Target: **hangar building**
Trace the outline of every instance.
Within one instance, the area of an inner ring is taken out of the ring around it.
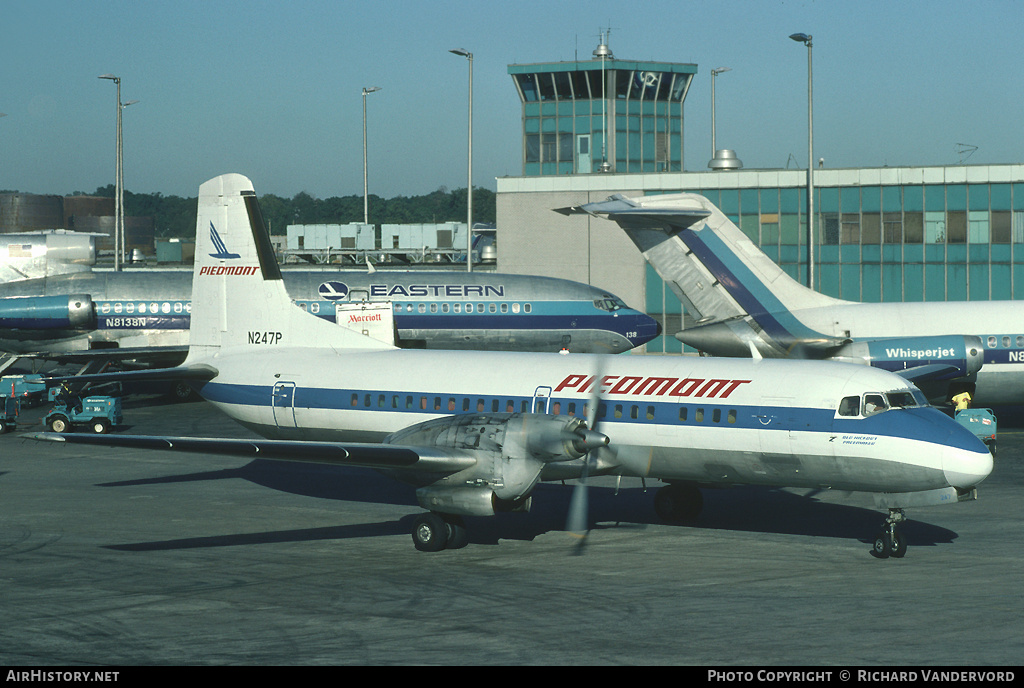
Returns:
[[[602,44],[593,60],[508,66],[522,103],[523,176],[497,179],[497,222],[500,232],[499,271],[560,277],[605,287],[662,322],[666,334],[645,346],[648,353],[679,353],[683,346],[672,336],[684,323],[683,307],[615,223],[583,215],[566,218],[552,209],[604,200],[616,192],[631,196],[692,191],[706,196],[791,276],[806,284],[806,169],[723,169],[688,172],[682,169],[683,100],[697,70],[695,65],[616,60]],[[815,286],[822,293],[856,302],[1024,299],[1024,164],[814,170]]]

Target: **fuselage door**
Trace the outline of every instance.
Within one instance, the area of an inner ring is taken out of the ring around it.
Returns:
[[[536,388],[533,398],[532,413],[549,413],[552,388],[548,386],[542,386]]]
[[[272,399],[272,406],[275,423],[279,428],[296,428],[294,400],[295,402],[296,384],[293,382],[277,382],[273,388]]]
[[[769,473],[777,477],[798,474],[801,463],[794,452],[795,434],[798,423],[796,416],[798,411],[793,407],[794,399],[789,397],[765,397],[755,417],[755,422],[758,429],[762,463]]]

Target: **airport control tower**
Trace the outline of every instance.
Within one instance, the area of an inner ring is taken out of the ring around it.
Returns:
[[[513,78],[523,106],[523,176],[538,176],[608,172],[629,173],[652,172],[678,172],[683,170],[683,104],[698,66],[694,64],[631,61],[615,59],[603,34],[592,60],[508,66],[508,72]]]

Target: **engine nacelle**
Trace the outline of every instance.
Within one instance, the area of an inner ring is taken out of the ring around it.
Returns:
[[[90,329],[95,327],[96,321],[94,305],[89,295],[82,294],[55,296],[9,297],[0,299],[0,327],[11,329]]]
[[[591,449],[607,445],[608,437],[588,430],[583,419],[541,414],[465,414],[427,421],[396,432],[385,439],[385,443],[435,448],[450,453],[470,454],[477,460],[474,466],[421,487],[417,494],[423,507],[436,511],[472,515],[487,515],[524,504],[548,463],[572,461],[581,458]]]
[[[866,364],[893,372],[898,372],[927,365],[940,365],[953,366],[956,370],[934,379],[947,380],[968,377],[977,373],[982,368],[984,348],[981,339],[975,336],[959,335],[946,335],[929,337],[913,337],[852,342],[843,346],[832,358],[836,360]]]

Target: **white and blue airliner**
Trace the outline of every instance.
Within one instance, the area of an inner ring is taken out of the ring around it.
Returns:
[[[390,301],[393,305],[396,343],[401,348],[571,352],[576,353],[622,353],[642,345],[660,334],[659,324],[649,316],[631,308],[611,292],[582,283],[546,277],[479,272],[383,271],[376,272],[291,270],[282,272],[293,300],[310,313],[335,323],[338,304]],[[135,270],[116,272],[88,271],[0,283],[0,353],[69,359],[121,357],[162,362],[167,366],[184,360],[188,345],[191,310],[192,273],[181,270]],[[228,256],[221,248],[213,254]]]
[[[592,474],[628,476],[665,481],[655,498],[656,509],[666,520],[695,519],[701,507],[700,488],[740,484],[871,492],[890,514],[873,542],[876,555],[903,557],[907,543],[898,527],[906,507],[955,503],[976,498],[976,487],[993,469],[992,455],[974,435],[930,405],[913,385],[894,373],[859,365],[812,361],[400,349],[313,316],[290,299],[261,221],[251,181],[240,175],[223,175],[200,186],[190,348],[185,364],[172,369],[121,375],[188,379],[206,399],[266,440],[45,433],[40,439],[236,455],[245,457],[373,467],[416,487],[419,504],[427,510],[412,526],[415,547],[433,551],[467,544],[465,517],[528,510],[539,481],[579,480],[566,529],[581,536],[587,533],[586,481]],[[209,229],[211,222],[235,259],[215,256]]]

